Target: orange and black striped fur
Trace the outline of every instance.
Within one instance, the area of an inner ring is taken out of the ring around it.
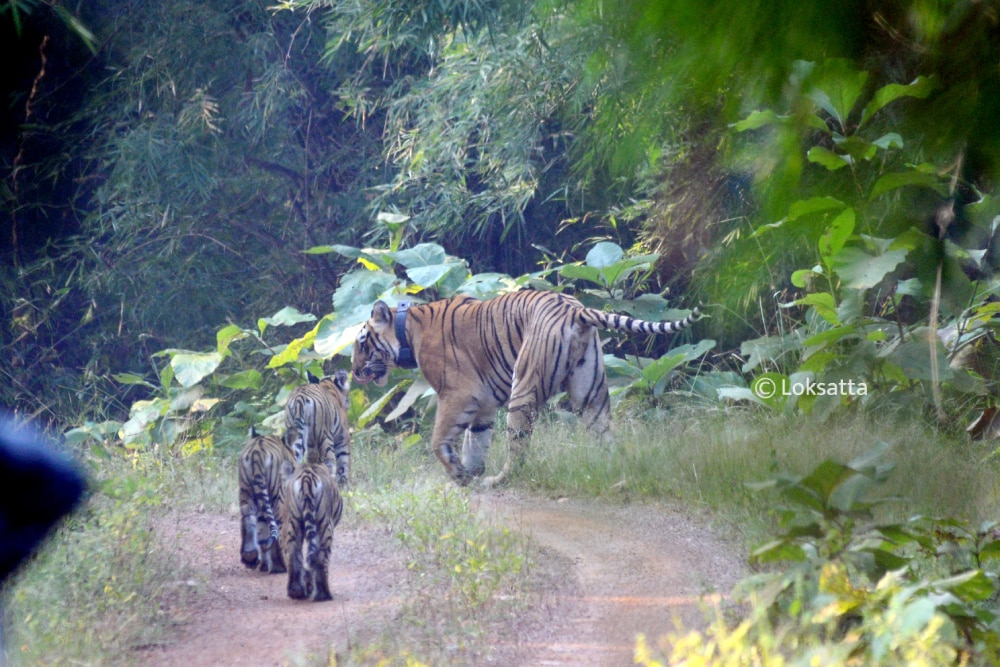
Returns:
[[[286,428],[285,441],[295,454],[298,462],[326,463],[336,474],[336,482],[343,487],[348,483],[350,472],[350,453],[351,439],[347,416],[350,379],[347,371],[339,370],[334,376],[320,379],[309,374],[309,383],[293,389],[285,405]]]
[[[663,334],[684,330],[699,316],[697,308],[688,318],[674,322],[650,322],[584,307],[576,298],[556,292],[524,290],[483,301],[463,296],[410,307],[406,315],[404,332],[422,373],[439,397],[431,445],[450,475],[461,485],[483,474],[497,410],[508,405],[507,430],[511,454],[499,474],[483,481],[489,487],[505,479],[525,440],[530,436],[538,410],[555,394],[565,390],[574,411],[581,412],[588,428],[606,438],[609,430],[610,401],[598,329]],[[352,362],[353,376],[356,382],[385,385],[389,368],[398,365],[400,344],[395,331],[396,310],[379,301],[355,341]],[[459,439],[464,437],[461,458],[456,450]]]
[[[282,558],[279,541],[281,518],[282,492],[282,481],[295,465],[292,451],[277,436],[260,436],[252,428],[249,440],[239,457],[239,503],[242,520],[241,527],[241,560],[249,568],[260,566],[262,572],[281,573],[286,571]]]
[[[328,566],[331,554],[334,529],[340,521],[343,510],[343,499],[326,464],[306,463],[295,467],[294,471],[285,479],[281,549],[288,565],[289,578],[287,592],[291,599],[332,600],[328,582]]]

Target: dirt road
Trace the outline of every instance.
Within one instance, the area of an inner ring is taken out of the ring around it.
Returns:
[[[707,526],[707,520],[661,505],[616,505],[594,500],[543,499],[511,490],[476,494],[472,505],[488,519],[529,535],[553,571],[539,609],[531,610],[511,627],[526,629],[522,636],[495,636],[496,654],[487,660],[491,664],[603,666],[631,665],[635,636],[640,631],[654,638],[673,629],[677,618],[688,628],[703,625],[699,598],[728,590],[745,573],[738,549]],[[242,666],[299,665],[307,655],[326,663],[330,645],[342,652],[390,629],[404,601],[407,572],[396,539],[375,528],[338,529],[330,579],[334,602],[318,604],[295,602],[285,596],[286,577],[248,571],[237,560],[238,524],[235,515],[193,514],[180,517],[165,532],[178,531],[181,556],[197,574],[188,584],[199,591],[178,613],[176,633],[161,644],[138,650],[135,663],[148,667]]]

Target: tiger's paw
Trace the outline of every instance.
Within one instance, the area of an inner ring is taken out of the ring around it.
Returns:
[[[241,551],[241,559],[246,567],[252,569],[257,567],[259,563],[259,558],[257,549],[250,551]]]
[[[289,598],[299,600],[307,599],[307,594],[301,583],[301,582],[289,580],[287,592]]]

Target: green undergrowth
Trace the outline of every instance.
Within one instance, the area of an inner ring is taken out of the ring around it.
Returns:
[[[775,526],[772,495],[752,490],[748,484],[768,479],[778,471],[801,475],[827,458],[844,462],[865,452],[878,440],[890,444],[886,457],[896,463],[896,471],[882,489],[899,500],[879,508],[880,513],[903,518],[917,513],[977,520],[1000,516],[1000,466],[987,445],[969,442],[965,435],[938,431],[921,418],[859,413],[822,421],[806,416],[777,417],[744,410],[704,411],[680,409],[637,420],[621,414],[615,420],[612,443],[599,442],[588,434],[554,420],[542,420],[512,481],[548,495],[596,496],[623,501],[668,500],[710,508],[721,524],[731,529],[749,546],[763,540]],[[507,454],[505,444],[498,439],[491,454],[494,466]]]
[[[747,484],[773,479],[777,474],[806,475],[826,459],[845,462],[865,454],[879,440],[888,444],[883,457],[896,468],[877,488],[884,501],[873,507],[871,521],[892,522],[923,515],[979,522],[999,516],[997,463],[989,446],[967,442],[964,436],[937,431],[920,419],[858,413],[824,421],[799,417],[764,416],[746,411],[697,411],[677,409],[636,418],[617,414],[612,444],[599,443],[553,416],[542,419],[510,484],[542,494],[598,497],[611,502],[660,501],[707,508],[720,527],[744,542],[748,553],[780,531],[780,496],[774,488],[755,490]],[[92,491],[82,508],[64,524],[36,557],[4,586],[5,661],[7,665],[90,664],[135,664],[142,651],[169,636],[190,600],[199,594],[198,579],[177,559],[175,547],[161,530],[178,510],[236,513],[236,477],[232,451],[201,451],[186,456],[175,450],[126,451],[110,447],[100,455],[79,453],[92,475]],[[343,665],[480,664],[496,654],[490,643],[512,631],[511,624],[530,616],[540,573],[530,543],[521,535],[480,515],[475,509],[478,491],[455,487],[427,447],[427,436],[392,437],[373,428],[355,434],[352,480],[343,527],[380,529],[392,538],[407,569],[402,608],[390,630],[349,649],[334,647]],[[499,427],[487,471],[497,470],[508,453]],[[234,545],[239,527],[233,522]]]

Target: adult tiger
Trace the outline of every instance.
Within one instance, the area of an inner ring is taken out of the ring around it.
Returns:
[[[281,439],[275,436],[261,436],[251,427],[250,438],[239,456],[238,467],[239,505],[242,519],[241,528],[241,560],[249,568],[260,566],[261,572],[282,573],[286,571],[279,542],[283,480],[294,466],[294,455]]]
[[[348,483],[350,473],[351,439],[347,416],[350,379],[347,371],[339,370],[334,376],[320,379],[309,373],[309,383],[295,388],[290,394],[285,406],[286,428],[285,441],[293,451],[298,462],[326,463],[335,474],[337,483],[342,486]]]
[[[343,510],[343,500],[327,466],[321,463],[298,465],[285,480],[281,548],[288,566],[289,579],[287,589],[288,596],[293,599],[331,600],[328,582],[328,566],[331,553],[334,528],[339,524]]]
[[[538,410],[557,392],[566,390],[572,409],[582,413],[587,428],[606,438],[609,427],[610,401],[598,329],[664,334],[683,330],[699,317],[698,309],[681,321],[655,323],[584,307],[576,298],[556,292],[525,290],[482,301],[465,296],[394,309],[379,300],[356,338],[352,359],[353,380],[362,383],[373,381],[381,387],[386,383],[388,370],[394,366],[419,368],[439,397],[431,446],[451,477],[463,485],[485,472],[485,460],[498,408],[508,405],[507,426],[510,454],[500,473],[483,481],[488,487],[505,480],[524,440],[530,436]],[[458,439],[464,433],[461,460],[455,450]]]

